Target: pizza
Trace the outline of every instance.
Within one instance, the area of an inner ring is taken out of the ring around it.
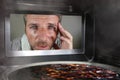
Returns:
[[[119,75],[119,74],[113,71],[97,66],[90,65],[84,64],[50,64],[52,65],[38,66],[37,66],[33,68],[31,68],[33,78],[34,77],[39,78],[39,80],[120,80]]]

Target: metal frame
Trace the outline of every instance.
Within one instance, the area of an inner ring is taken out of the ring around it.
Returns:
[[[42,50],[38,51],[40,50],[28,51],[12,51],[10,50],[11,48],[10,33],[10,14],[14,13],[18,14],[20,12],[18,11],[16,12],[11,12],[6,16],[5,17],[5,44],[6,56],[9,57],[17,57],[32,56],[40,56],[55,55],[64,55],[79,54],[84,54],[85,52],[85,19],[82,23],[82,42],[79,43],[82,43],[82,48],[80,49],[76,49],[68,50],[70,49],[64,50]],[[67,14],[70,15],[81,15],[79,14]],[[50,14],[46,12],[45,14]],[[84,18],[82,15],[82,20]]]

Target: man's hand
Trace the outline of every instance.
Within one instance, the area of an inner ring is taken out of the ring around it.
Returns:
[[[61,24],[59,22],[58,27],[60,34],[61,45],[60,49],[73,49],[73,38],[71,34],[63,28]],[[55,46],[56,46],[56,45],[55,44]],[[57,47],[57,49],[58,49],[58,48]]]

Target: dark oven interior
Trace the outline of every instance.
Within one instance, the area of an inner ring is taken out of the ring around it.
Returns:
[[[88,59],[91,59],[92,62],[94,62],[112,65],[118,67],[120,67],[120,48],[120,35],[119,37],[120,31],[119,32],[120,28],[120,15],[119,13],[120,9],[119,4],[120,6],[120,1],[118,0],[73,0],[30,0],[1,0],[0,11],[0,28],[1,26],[0,33],[0,44],[1,42],[0,49],[0,64],[1,66],[5,65],[4,66],[18,65],[27,64],[50,61],[85,61],[85,59],[83,57],[87,56]],[[83,20],[86,20],[85,25],[86,23],[85,38],[85,55],[76,54],[74,55],[64,55],[44,56],[37,56],[17,57],[7,57],[5,53],[6,53],[5,48],[5,17],[11,13],[37,13],[35,14],[42,13],[47,13],[50,11],[56,12],[58,13],[67,15],[71,15],[80,14],[83,18]],[[92,60],[91,58],[92,55]]]

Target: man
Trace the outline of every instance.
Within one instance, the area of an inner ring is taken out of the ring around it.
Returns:
[[[42,50],[59,49],[72,49],[73,47],[73,41],[72,36],[69,32],[64,29],[60,23],[60,19],[61,20],[59,15],[44,15],[32,14],[28,14],[26,15],[25,16],[25,33],[22,37],[22,38],[17,39],[13,41],[12,46],[12,50]],[[59,37],[61,42],[59,47],[56,43],[55,43],[58,38],[58,34],[60,33],[60,37]]]

